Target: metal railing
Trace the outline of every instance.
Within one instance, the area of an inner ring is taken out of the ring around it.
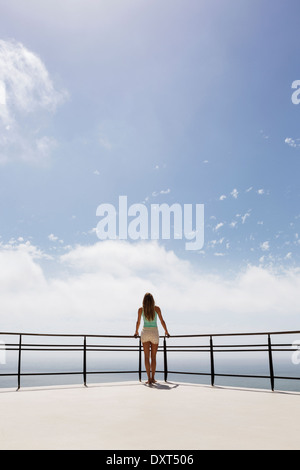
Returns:
[[[17,377],[17,391],[21,386],[21,377],[27,376],[78,375],[82,376],[84,386],[87,386],[87,376],[93,374],[137,374],[140,382],[144,371],[142,365],[142,347],[141,338],[132,336],[102,335],[60,334],[18,333],[0,332],[0,337],[18,337],[17,342],[5,343],[5,351],[18,351],[17,372],[13,373],[0,373],[0,377]],[[267,332],[220,334],[177,335],[168,337],[160,336],[163,340],[163,345],[159,347],[159,352],[163,352],[163,370],[156,370],[164,375],[164,381],[167,382],[169,374],[181,374],[199,376],[209,376],[211,385],[214,386],[216,377],[260,378],[269,380],[273,392],[275,387],[275,380],[300,380],[300,377],[275,375],[274,370],[273,356],[274,352],[291,352],[295,344],[273,342],[271,338],[286,335],[299,335],[300,331],[282,331],[278,332]],[[23,354],[27,351],[41,352],[46,351],[57,351],[66,352],[74,351],[82,353],[82,370],[73,372],[22,372],[22,362]],[[239,353],[244,352],[267,352],[269,375],[216,373],[215,358],[217,354],[227,352]],[[136,370],[94,371],[87,370],[87,352],[104,352],[111,352],[116,351],[121,352],[130,351],[138,353],[138,366]],[[168,354],[174,352],[200,352],[209,354],[210,372],[195,372],[168,370]],[[49,344],[24,342],[24,338],[32,337],[76,338],[81,340],[81,344]],[[246,344],[216,344],[216,339],[238,337],[266,337],[266,342]],[[136,344],[124,345],[95,344],[88,342],[96,338],[132,339]],[[184,345],[170,345],[166,342],[180,338],[186,338],[207,339],[207,344],[199,344],[190,346]]]

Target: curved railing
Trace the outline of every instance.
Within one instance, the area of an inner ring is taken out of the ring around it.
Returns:
[[[115,335],[55,334],[23,333],[0,332],[0,337],[7,337],[12,338],[12,342],[2,344],[5,351],[18,351],[17,371],[13,373],[0,373],[0,377],[17,377],[17,391],[21,386],[21,378],[25,376],[82,375],[83,384],[87,386],[87,377],[92,374],[137,374],[138,380],[142,381],[142,345],[140,337]],[[293,335],[300,335],[300,331],[281,331],[279,332],[267,332],[245,333],[188,335],[160,336],[163,340],[163,345],[159,347],[159,352],[163,352],[163,369],[156,372],[165,374],[163,379],[167,382],[169,374],[180,374],[202,376],[209,376],[211,385],[214,386],[216,377],[232,377],[268,379],[274,392],[275,380],[300,380],[300,377],[288,376],[279,376],[274,374],[273,356],[274,352],[292,352],[295,344],[286,342],[282,343],[274,342],[273,339]],[[75,351],[82,353],[82,370],[75,372],[22,372],[22,356],[27,351],[41,352],[46,351],[58,351],[62,352]],[[244,352],[266,352],[268,359],[269,375],[245,374],[231,374],[217,373],[215,369],[215,355],[227,352],[239,353]],[[138,353],[137,370],[101,371],[88,371],[87,366],[87,353],[92,352],[103,352],[131,351]],[[193,372],[168,370],[168,355],[174,352],[204,352],[209,354],[210,362],[210,372]],[[53,344],[35,343],[28,341],[32,337],[71,338],[81,340],[80,344]],[[222,338],[232,338],[234,337],[256,337],[265,338],[265,342],[253,343],[239,344],[219,344],[215,342]],[[132,339],[133,343],[129,345],[109,345],[93,344],[96,338]],[[173,340],[180,338],[195,338],[207,340],[207,344],[185,345],[170,344]],[[13,338],[18,338],[14,343]],[[300,337],[298,342],[300,346]]]

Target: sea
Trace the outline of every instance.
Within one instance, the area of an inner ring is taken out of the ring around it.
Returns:
[[[22,337],[21,372],[20,384],[22,388],[29,387],[44,387],[83,384],[84,359],[82,338],[28,337]],[[213,362],[215,375],[214,380],[215,386],[220,386],[271,390],[270,371],[270,359],[266,336],[254,337],[214,338],[214,347]],[[86,385],[116,382],[139,381],[139,362],[138,339],[87,338],[86,365]],[[208,338],[169,338],[167,342],[167,382],[211,385],[212,364]],[[278,391],[300,392],[300,337],[293,335],[272,336],[272,363],[275,377],[274,388]],[[0,340],[0,389],[15,389],[18,383],[19,350],[19,336],[2,336]],[[165,359],[162,338],[157,356],[156,380],[164,382]],[[147,380],[144,364],[144,358],[142,353],[142,380]],[[236,375],[249,376],[253,377],[236,377]]]

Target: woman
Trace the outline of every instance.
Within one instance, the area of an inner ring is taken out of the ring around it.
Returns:
[[[157,324],[157,317],[158,317],[165,331],[165,335],[169,337],[170,336],[168,332],[167,327],[163,319],[160,308],[156,306],[152,294],[146,293],[143,300],[143,307],[139,308],[138,313],[138,320],[137,318],[135,337],[139,336],[139,329],[142,317],[144,321],[144,326],[141,335],[141,341],[143,345],[145,360],[145,365],[148,378],[146,384],[150,385],[156,382],[155,378],[156,366],[156,358],[159,342],[159,334]],[[150,356],[151,358],[151,365],[150,362]]]

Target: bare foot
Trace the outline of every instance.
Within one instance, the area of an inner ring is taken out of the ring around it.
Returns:
[[[144,383],[147,385],[151,385],[152,383],[152,381],[150,380],[148,380]]]
[[[151,383],[157,383],[157,382],[153,377],[151,380]]]

